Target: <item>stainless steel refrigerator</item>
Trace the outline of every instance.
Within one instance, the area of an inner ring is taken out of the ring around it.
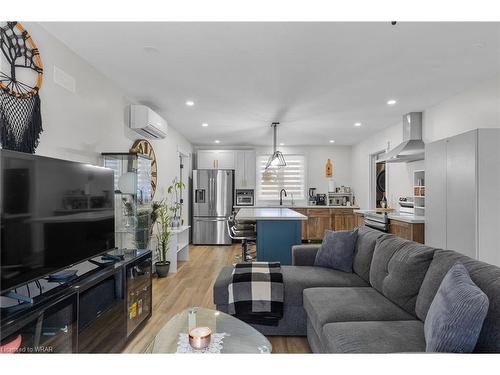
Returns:
[[[231,244],[231,239],[227,231],[227,226],[226,222],[233,210],[233,196],[234,174],[234,170],[200,170],[193,170],[193,244]]]

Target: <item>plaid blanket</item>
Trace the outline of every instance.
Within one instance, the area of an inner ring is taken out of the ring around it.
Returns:
[[[232,281],[228,286],[228,313],[248,323],[277,326],[283,315],[283,303],[284,295],[283,276],[281,270],[281,266],[279,262],[255,262],[251,263],[243,263],[235,264],[232,275]]]

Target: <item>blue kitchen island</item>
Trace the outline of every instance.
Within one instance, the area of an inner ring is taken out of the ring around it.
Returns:
[[[241,208],[235,217],[237,221],[255,221],[257,225],[257,238],[256,242],[257,250],[257,261],[279,261],[283,265],[292,265],[292,254],[291,250],[292,246],[301,244],[302,230],[302,221],[307,220],[307,216],[301,214],[288,208]]]

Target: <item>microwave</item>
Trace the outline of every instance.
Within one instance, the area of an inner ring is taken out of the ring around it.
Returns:
[[[254,204],[254,190],[252,189],[236,189],[236,206],[253,206]]]

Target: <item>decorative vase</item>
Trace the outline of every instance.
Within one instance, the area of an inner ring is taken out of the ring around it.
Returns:
[[[169,270],[170,265],[170,261],[157,261],[159,262],[155,262],[155,266],[156,272],[159,278],[163,278],[167,277]]]
[[[176,216],[175,215],[172,219],[171,225],[173,228],[177,228],[180,227],[181,223],[181,221],[180,217]]]

